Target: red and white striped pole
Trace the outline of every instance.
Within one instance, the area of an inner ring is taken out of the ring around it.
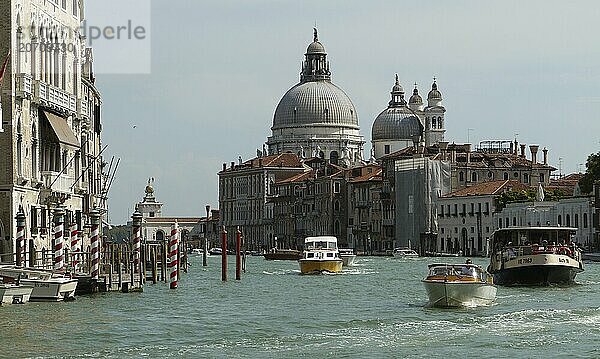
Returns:
[[[134,263],[135,273],[138,273],[140,270],[141,245],[141,230],[142,214],[137,210],[132,216],[132,229],[134,252]]]
[[[64,238],[64,217],[65,213],[64,209],[59,207],[54,210],[54,249],[54,271],[62,270],[64,267],[63,244]]]
[[[169,248],[170,261],[169,265],[170,271],[170,289],[176,289],[178,285],[177,277],[178,259],[178,224],[176,221],[172,227],[170,239],[169,244],[170,250]]]
[[[15,260],[17,266],[24,266],[24,261],[25,227],[25,223],[26,217],[21,206],[15,218],[17,223],[17,230],[16,237],[17,235],[16,252],[16,262]]]
[[[72,257],[72,262],[73,272],[77,271],[78,263],[79,263],[78,258],[78,251],[79,253],[78,244],[78,236],[77,223],[74,221],[75,222],[71,223],[70,230],[70,237],[71,241],[70,245],[70,249]]]
[[[100,213],[94,208],[89,214],[91,227],[91,277],[94,281],[99,279],[99,253],[100,249],[99,238]]]

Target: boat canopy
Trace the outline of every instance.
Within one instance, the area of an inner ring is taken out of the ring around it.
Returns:
[[[305,240],[305,245],[307,249],[337,249],[337,238],[332,236],[323,236],[319,237],[307,237]]]
[[[494,248],[509,246],[515,247],[519,246],[542,245],[566,245],[570,244],[573,236],[575,235],[577,228],[567,227],[511,227],[496,230],[492,235],[492,244]]]

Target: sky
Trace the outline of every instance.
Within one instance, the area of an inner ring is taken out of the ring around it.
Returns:
[[[135,203],[142,199],[148,178],[153,177],[157,200],[164,203],[163,216],[203,216],[206,203],[218,208],[218,173],[223,163],[254,157],[269,135],[274,111],[283,94],[299,80],[300,65],[316,24],[330,62],[333,82],[348,94],[358,110],[361,133],[367,141],[365,157],[370,151],[371,126],[376,116],[386,107],[396,72],[407,94],[416,82],[424,99],[435,76],[445,101],[446,141],[460,143],[487,140],[514,140],[549,148],[549,162],[564,174],[585,170],[586,157],[600,149],[600,47],[596,38],[600,31],[600,3],[593,1],[448,1],[260,0],[136,0],[144,2],[149,11],[124,13],[147,23],[149,48],[129,58],[146,61],[151,65],[142,71],[106,69],[95,74],[103,99],[103,142],[108,145],[106,159],[122,159],[109,195],[110,222],[123,224],[132,214]],[[88,6],[86,17],[91,21],[111,13],[106,6]],[[95,48],[96,65],[112,53]],[[129,46],[125,40],[116,45]]]

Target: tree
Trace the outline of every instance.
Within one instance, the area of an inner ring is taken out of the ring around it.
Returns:
[[[579,186],[583,194],[584,193],[593,193],[593,185],[595,181],[600,180],[600,152],[593,154],[589,155],[586,164],[586,172],[580,180],[579,182]]]

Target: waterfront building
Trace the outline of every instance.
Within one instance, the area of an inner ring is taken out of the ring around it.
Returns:
[[[426,250],[432,252],[459,253],[471,256],[476,255],[485,256],[489,247],[489,239],[495,228],[493,216],[498,209],[496,199],[504,192],[512,190],[524,190],[530,187],[519,182],[510,180],[500,180],[481,183],[455,191],[440,197],[437,201],[438,228],[436,241],[427,244]]]
[[[316,28],[313,41],[308,46],[300,75],[300,82],[287,91],[280,101],[274,113],[271,137],[267,138],[268,154],[272,155],[290,152],[296,154],[301,158],[319,157],[328,160],[332,163],[346,167],[361,163],[363,155],[364,138],[359,133],[358,115],[354,105],[347,94],[339,87],[333,84],[327,54],[323,45],[319,40]]]
[[[382,167],[376,164],[370,164],[355,168],[350,170],[351,175],[348,181],[348,228],[347,232],[348,240],[348,247],[353,248],[364,253],[377,254],[388,254],[394,249],[394,240],[384,236],[383,229],[383,217],[381,196],[382,184]]]
[[[225,227],[228,232],[230,241],[234,238],[235,232],[239,226],[248,249],[266,249],[275,247],[275,237],[273,219],[274,212],[273,208],[274,204],[268,200],[275,183],[306,171],[306,168],[299,157],[293,153],[283,153],[267,156],[260,156],[244,162],[239,159],[238,164],[231,162],[230,167],[223,163],[223,169],[218,173],[219,179],[219,201],[221,225]]]
[[[405,92],[399,81],[398,74],[391,92],[391,99],[387,107],[375,119],[372,129],[372,141],[373,155],[377,159],[408,147],[423,145],[429,147],[444,141],[445,129],[445,108],[442,104],[442,96],[434,80],[431,90],[428,95],[426,108],[416,86],[408,102],[404,98]]]
[[[91,209],[97,208],[104,214],[108,189],[102,173],[104,163],[101,154],[101,110],[102,100],[95,83],[92,49],[86,47],[79,30],[84,18],[84,1],[12,0],[0,2],[0,59],[6,66],[1,80],[0,165],[0,262],[14,262],[16,227],[15,215],[21,210],[26,214],[26,265],[41,265],[51,261],[52,255],[41,256],[44,251],[51,252],[53,242],[52,229],[53,211],[59,207],[66,209],[66,224],[76,222],[79,230],[83,232],[83,250],[89,252],[89,225],[88,216]],[[64,247],[69,247],[69,240]]]

